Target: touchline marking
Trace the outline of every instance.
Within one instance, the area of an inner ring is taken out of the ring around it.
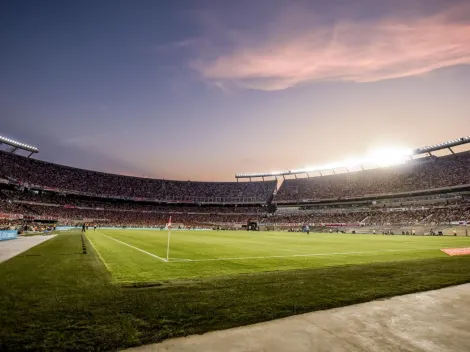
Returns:
[[[98,231],[95,232],[97,232],[103,236],[104,236],[117,242],[127,246],[144,253],[148,255],[156,258],[164,262],[167,262],[167,260],[158,256],[148,252],[139,248],[126,243],[111,237],[104,234]]]
[[[421,248],[423,249],[391,250],[379,251],[375,251],[357,252],[359,251],[351,252],[346,252],[324,253],[305,254],[287,255],[264,256],[244,257],[220,258],[195,259],[175,258],[169,258],[174,262],[198,262],[209,261],[240,260],[261,259],[276,258],[299,257],[323,256],[338,255],[363,254],[372,254],[388,252],[408,252],[428,250],[433,250],[438,248]]]

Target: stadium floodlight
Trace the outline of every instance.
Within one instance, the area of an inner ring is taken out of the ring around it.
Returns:
[[[356,159],[350,159],[345,161],[344,163],[344,167],[348,168],[361,167],[361,165],[362,165],[368,162],[368,160],[363,158],[362,159],[358,158]]]
[[[302,173],[313,172],[318,168],[313,167],[309,167],[307,168],[302,169],[298,169],[290,170],[291,175],[292,174],[297,174]]]
[[[278,176],[289,172],[287,171],[274,171],[270,172],[270,175],[273,176]]]
[[[402,164],[406,162],[413,153],[411,150],[406,149],[390,148],[385,148],[387,149],[376,150],[371,153],[370,157],[370,161],[382,167]]]
[[[455,146],[458,146],[470,143],[470,136],[460,138],[418,148],[412,150],[401,148],[388,148],[374,151],[368,154],[365,158],[344,160],[343,162],[333,163],[321,166],[312,167],[308,167],[300,169],[293,169],[285,171],[262,173],[252,173],[236,174],[236,178],[249,178],[254,177],[277,176],[292,175],[305,173],[326,171],[346,168],[346,169],[358,166],[362,169],[364,164],[373,164],[379,167],[384,167],[402,164],[410,160],[413,155],[420,155],[443,149],[449,149],[453,152],[451,148]]]
[[[342,168],[346,167],[344,162],[335,162],[337,163],[333,163],[327,164],[319,168],[318,171],[327,170],[332,170],[340,168]]]
[[[36,153],[38,152],[38,148],[27,144],[16,141],[6,137],[0,136],[0,143],[4,143],[16,148],[19,148],[28,151],[32,153]]]

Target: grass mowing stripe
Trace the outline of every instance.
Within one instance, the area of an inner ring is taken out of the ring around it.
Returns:
[[[100,252],[97,247],[91,239],[86,235],[85,234],[86,238],[93,248],[96,253],[96,254],[99,258],[110,274],[112,272],[111,268],[109,266],[102,256]]]
[[[351,265],[442,257],[447,256],[437,249],[444,248],[470,247],[470,238],[454,237],[423,237],[403,236],[315,234],[311,236],[284,232],[264,232],[248,233],[244,231],[225,232],[209,231],[192,231],[172,233],[170,261],[164,265],[155,265],[155,259],[132,248],[119,243],[92,231],[87,235],[109,268],[114,283],[126,285],[136,282],[143,283],[206,277],[214,277],[272,271],[317,268],[328,266]],[[125,243],[166,259],[163,251],[167,243],[167,234],[159,231],[143,231],[135,229],[105,229],[100,232]]]
[[[126,243],[111,237],[102,233],[98,231],[95,231],[103,236],[104,236],[117,242],[132,248],[148,255],[156,258],[164,262],[167,262],[167,260],[156,255],[148,252],[139,248]]]
[[[347,252],[319,253],[287,255],[264,256],[250,257],[243,257],[221,258],[197,259],[173,258],[169,258],[173,261],[192,262],[214,261],[233,260],[242,260],[261,259],[278,258],[301,257],[327,256],[343,255],[372,254],[377,254],[389,252],[410,252],[432,250],[437,250],[440,248],[424,248],[420,249],[412,249],[394,250],[372,251],[367,251],[359,252],[361,251]]]

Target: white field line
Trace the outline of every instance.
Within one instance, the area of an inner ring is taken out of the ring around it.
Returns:
[[[148,252],[139,248],[126,243],[111,237],[104,234],[98,231],[95,231],[98,233],[102,235],[117,242],[132,248],[148,255],[158,259],[164,262],[167,262],[167,260],[158,256]]]
[[[101,261],[105,266],[110,273],[112,272],[110,268],[107,263],[102,256],[100,251],[98,250],[98,246],[96,246],[91,237],[89,237],[85,232],[85,235],[90,243],[91,245],[94,249],[98,255]]]
[[[411,249],[395,250],[373,251],[368,251],[360,252],[356,251],[352,252],[345,252],[323,253],[303,254],[285,255],[263,256],[243,257],[215,258],[197,259],[169,258],[174,262],[193,262],[216,261],[242,260],[259,259],[279,258],[300,257],[308,257],[321,256],[340,255],[363,254],[374,254],[388,252],[409,252],[418,251],[440,249],[438,248],[424,248],[420,249]]]

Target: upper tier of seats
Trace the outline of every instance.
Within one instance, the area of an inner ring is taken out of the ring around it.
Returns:
[[[201,202],[211,202],[226,203],[233,202],[241,203],[266,202],[272,195],[276,185],[276,181],[249,182],[202,182],[180,181],[132,177],[98,172],[70,167],[46,162],[0,151],[0,176],[31,186],[46,188],[63,191],[72,191],[100,196],[126,198],[135,198],[162,201]]]
[[[284,181],[275,198],[278,203],[289,202],[301,202],[305,201],[346,198],[399,193],[470,184],[470,151],[442,157],[433,157],[420,160],[411,161],[403,165],[385,168],[308,178],[290,179]]]
[[[31,187],[50,189],[67,192],[78,192],[86,195],[144,200],[203,203],[264,203],[272,197],[276,186],[276,181],[243,182],[197,182],[142,178],[103,173],[59,165],[3,152],[0,152],[0,176]],[[404,165],[318,177],[291,179],[285,180],[275,196],[275,201],[279,203],[297,203],[330,199],[340,199],[401,193],[464,185],[470,185],[470,151],[438,158],[434,157],[411,161]]]

